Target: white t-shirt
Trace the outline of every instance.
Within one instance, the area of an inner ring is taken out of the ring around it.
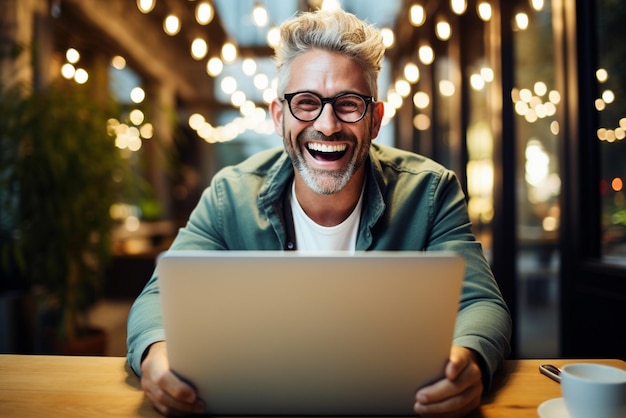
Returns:
[[[328,227],[319,225],[310,218],[309,218],[300,205],[295,193],[295,184],[292,183],[291,203],[297,246],[298,251],[354,251],[356,247],[356,241],[363,199],[363,190],[356,206],[350,215],[341,223],[335,226]]]

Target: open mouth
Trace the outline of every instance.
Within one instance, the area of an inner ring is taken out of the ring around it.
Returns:
[[[316,160],[327,161],[335,161],[341,159],[345,155],[347,148],[347,144],[326,144],[311,142],[306,145],[306,147],[309,152]]]

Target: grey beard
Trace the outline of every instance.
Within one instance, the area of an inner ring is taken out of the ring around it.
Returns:
[[[314,192],[321,195],[331,195],[340,191],[347,185],[357,168],[352,163],[347,169],[342,172],[337,173],[328,171],[315,171],[304,165],[300,159],[296,158],[293,162],[295,168],[299,173],[306,185]]]
[[[305,183],[311,190],[320,195],[331,195],[337,193],[345,188],[353,176],[364,163],[367,158],[367,150],[362,160],[359,156],[363,149],[359,148],[355,149],[353,158],[357,157],[357,161],[351,161],[346,169],[341,172],[325,171],[321,170],[317,171],[312,169],[305,164],[303,155],[298,153],[301,148],[303,153],[308,150],[299,147],[298,150],[291,149],[291,138],[284,137],[285,147],[291,160],[295,170],[297,170]],[[328,137],[316,130],[310,129],[310,130],[301,132],[300,136],[306,136],[306,140],[315,140],[326,141],[341,140],[345,138],[342,134],[338,134]],[[298,145],[302,143],[301,138],[299,137],[296,142]],[[283,132],[286,132],[284,120],[283,121]],[[354,145],[358,142],[353,140]],[[369,144],[366,148],[369,149]]]
[[[304,161],[304,157],[300,154],[297,154],[294,149],[294,155],[291,155],[294,167],[299,173],[306,185],[314,192],[321,195],[332,195],[344,189],[354,174],[362,164],[362,161],[351,162],[345,170],[339,172],[320,170],[315,170],[307,166]],[[327,137],[318,131],[313,130],[299,135],[306,135],[306,140],[318,140],[323,141],[344,139],[339,135],[335,135]],[[303,153],[308,151],[305,149],[301,148]],[[299,137],[297,143],[300,144],[301,142]]]

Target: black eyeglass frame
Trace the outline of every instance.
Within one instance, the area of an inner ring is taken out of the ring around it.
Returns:
[[[344,92],[332,97],[323,97],[316,92],[308,91],[299,91],[291,93],[285,93],[283,97],[286,102],[287,102],[290,112],[294,118],[302,122],[310,122],[314,121],[320,117],[326,104],[330,103],[334,114],[337,119],[344,123],[356,123],[362,120],[366,114],[370,103],[374,102],[375,100],[373,96],[369,96],[354,92]],[[291,105],[291,100],[297,95],[304,93],[311,94],[321,99],[321,105],[318,115],[311,119],[302,119],[295,115]],[[337,113],[334,106],[336,100],[347,95],[352,95],[360,97],[364,101],[365,105],[362,115],[357,119],[353,121],[344,121]]]

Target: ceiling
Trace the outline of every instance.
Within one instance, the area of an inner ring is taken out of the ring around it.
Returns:
[[[71,47],[84,51],[97,51],[108,56],[123,55],[130,67],[140,75],[146,85],[153,83],[165,86],[174,90],[178,99],[190,106],[216,106],[214,80],[206,71],[206,59],[196,61],[189,52],[191,41],[200,35],[209,43],[209,56],[218,55],[221,45],[229,39],[238,45],[240,57],[270,57],[273,52],[264,39],[267,28],[258,29],[252,22],[251,11],[256,1],[262,2],[268,11],[270,22],[268,26],[277,25],[298,11],[318,7],[321,0],[285,0],[277,1],[263,0],[213,0],[216,10],[216,15],[212,22],[205,26],[198,24],[195,19],[196,0],[157,0],[154,10],[147,14],[140,13],[135,0],[56,0],[60,13],[54,21],[57,46],[60,50]],[[408,0],[341,0],[342,8],[381,27],[385,26],[395,28],[398,14]],[[170,13],[176,14],[181,20],[181,30],[176,36],[168,36],[163,29],[163,20]]]

